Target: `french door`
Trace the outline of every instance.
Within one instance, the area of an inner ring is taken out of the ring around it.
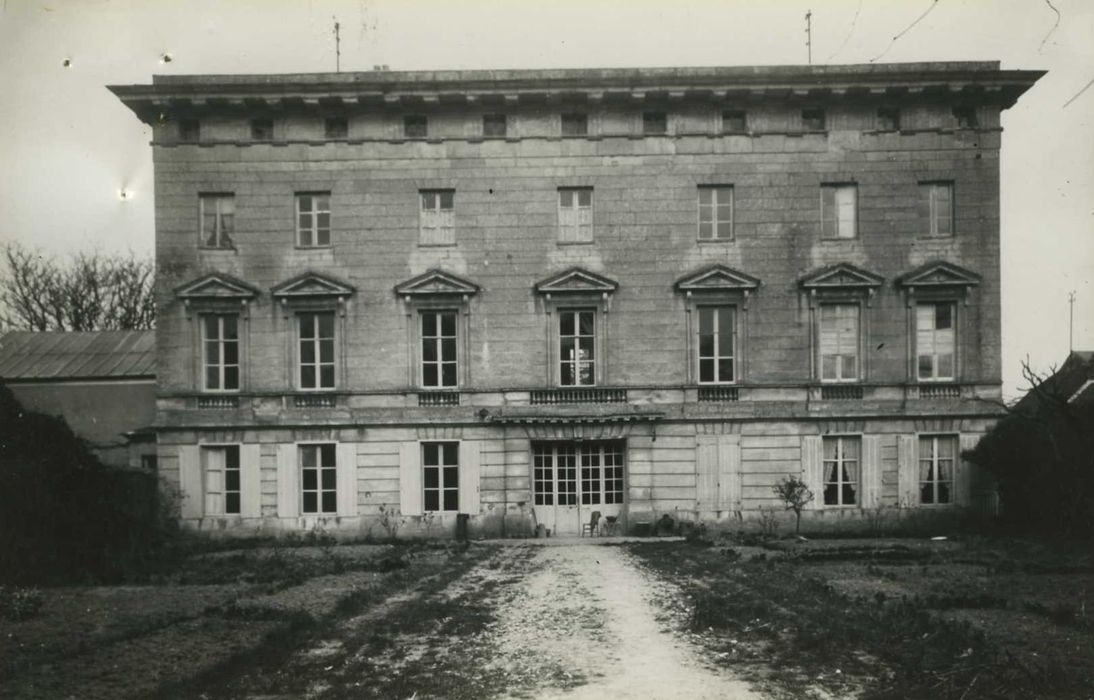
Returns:
[[[532,442],[533,504],[538,523],[550,529],[557,535],[580,535],[582,523],[589,523],[593,511],[599,511],[603,517],[619,515],[624,501],[625,485],[625,442],[619,441],[544,442]]]

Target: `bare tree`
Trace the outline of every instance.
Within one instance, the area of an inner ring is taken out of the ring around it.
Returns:
[[[796,516],[796,534],[800,534],[800,524],[802,511],[809,502],[813,501],[815,495],[801,479],[793,475],[788,475],[771,488],[773,492],[784,504],[786,510],[793,510]]]
[[[57,330],[78,331],[150,328],[154,326],[154,268],[151,259],[139,258],[132,253],[124,255],[106,255],[96,252],[75,254],[66,262],[11,242],[3,247],[3,261],[7,269],[0,277],[0,312],[5,322],[13,327],[37,331]]]

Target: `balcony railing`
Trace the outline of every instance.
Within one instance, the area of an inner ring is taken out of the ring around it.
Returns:
[[[239,397],[233,395],[198,396],[197,400],[197,407],[204,409],[234,409],[239,407]]]
[[[851,400],[862,399],[864,395],[864,391],[862,386],[852,385],[826,385],[821,387],[821,396],[822,400]]]
[[[298,408],[333,408],[336,404],[336,396],[329,394],[298,394],[293,396],[293,405]]]
[[[460,393],[453,391],[437,391],[435,392],[422,392],[418,394],[418,406],[423,407],[448,406],[460,406]]]
[[[530,395],[530,403],[534,405],[541,404],[559,404],[578,403],[582,404],[595,403],[625,403],[627,399],[626,390],[619,388],[591,388],[567,388],[540,390],[531,390]]]
[[[922,399],[934,399],[957,398],[961,398],[961,390],[960,386],[943,384],[937,385],[924,384],[918,387],[918,396]]]
[[[698,401],[703,402],[734,402],[739,400],[739,388],[730,386],[700,386],[698,389]]]

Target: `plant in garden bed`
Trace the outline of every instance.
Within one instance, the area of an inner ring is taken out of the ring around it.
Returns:
[[[44,601],[41,592],[34,588],[0,586],[0,616],[11,621],[20,621],[37,616]]]
[[[771,488],[774,493],[784,504],[786,510],[793,510],[796,517],[796,526],[795,533],[800,535],[800,524],[802,511],[807,504],[814,500],[814,494],[802,480],[792,475],[788,475]]]

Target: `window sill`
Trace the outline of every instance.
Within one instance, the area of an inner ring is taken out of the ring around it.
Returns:
[[[416,247],[423,248],[456,248],[458,243],[423,243],[419,242]]]
[[[227,246],[221,247],[207,246],[201,245],[197,247],[200,251],[209,252],[215,252],[236,253],[238,252],[238,248],[234,246]]]
[[[558,241],[557,244],[559,246],[591,246],[596,242],[591,240],[589,241]]]
[[[297,245],[293,247],[295,250],[306,251],[327,251],[332,250],[333,246],[331,245],[309,246]]]
[[[718,244],[722,245],[727,244],[731,244],[736,242],[736,238],[697,238],[696,242],[700,244]]]

